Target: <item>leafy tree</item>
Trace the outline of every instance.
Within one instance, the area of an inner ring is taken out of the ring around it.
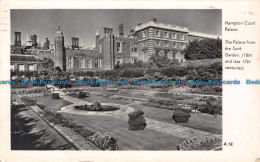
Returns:
[[[190,42],[190,43],[184,51],[185,55],[185,59],[190,60],[198,60],[207,59],[222,58],[222,40],[218,38],[219,39],[209,39],[197,40]]]

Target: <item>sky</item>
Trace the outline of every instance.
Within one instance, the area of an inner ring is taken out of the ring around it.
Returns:
[[[65,45],[71,45],[71,37],[79,37],[79,43],[82,41],[85,46],[91,47],[95,41],[95,33],[98,28],[100,35],[103,35],[103,27],[108,27],[113,28],[113,33],[118,34],[118,28],[119,24],[124,23],[124,34],[128,34],[131,28],[134,28],[138,23],[142,22],[144,23],[150,21],[154,18],[157,18],[157,22],[169,24],[174,24],[180,26],[188,27],[189,30],[211,34],[221,35],[222,31],[222,11],[217,9],[84,9],[80,10],[68,9],[44,9],[46,10],[38,9],[33,10],[31,9],[16,9],[11,11],[11,44],[14,44],[14,32],[17,31],[21,32],[21,40],[25,42],[27,34],[31,35],[36,33],[37,37],[37,41],[44,41],[46,37],[49,39],[51,44],[53,44],[55,33],[59,26],[60,26],[65,38]]]

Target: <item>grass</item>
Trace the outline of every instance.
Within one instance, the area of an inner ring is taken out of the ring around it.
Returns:
[[[91,130],[95,132],[103,132],[112,133],[112,136],[118,139],[119,150],[177,150],[177,145],[183,141],[184,139],[172,135],[168,135],[163,133],[146,128],[144,130],[140,131],[132,131],[128,130],[128,125],[127,121],[115,118],[111,116],[105,116],[99,117],[97,116],[89,117],[73,115],[62,113],[65,116],[69,115],[68,116],[73,119],[77,123],[81,123],[81,125],[87,129]]]
[[[52,96],[48,96],[44,97],[35,97],[34,99],[37,101],[39,101],[45,105],[47,107],[45,107],[46,109],[51,111],[52,110],[56,112],[57,111],[59,111],[60,107],[67,105],[72,104],[71,102],[61,99],[55,100],[50,97]]]
[[[183,126],[197,129],[213,133],[222,134],[222,121],[220,118],[216,118],[212,115],[200,113],[192,113],[188,123],[175,123],[173,119],[172,120],[173,110],[162,109],[160,108],[156,108],[149,106],[137,105],[133,105],[134,108],[140,109],[144,111],[144,116],[150,118],[165,122],[181,125]]]

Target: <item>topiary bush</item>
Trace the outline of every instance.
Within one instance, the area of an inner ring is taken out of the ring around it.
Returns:
[[[52,93],[52,99],[60,99],[59,94],[60,93]]]
[[[86,92],[84,92],[80,91],[78,95],[78,98],[86,98]]]
[[[137,110],[128,114],[129,118],[128,122],[129,126],[130,127],[127,129],[131,130],[135,130],[133,131],[139,130],[143,130],[147,124],[146,125],[146,121],[143,115],[144,115],[144,112],[141,110]]]
[[[181,110],[177,110],[175,111],[174,112],[172,118],[177,123],[187,123],[189,119],[190,115],[188,112]]]

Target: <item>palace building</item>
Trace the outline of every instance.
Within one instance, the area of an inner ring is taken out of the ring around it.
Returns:
[[[182,27],[170,24],[159,23],[155,18],[153,20],[146,23],[139,23],[135,28],[131,29],[130,33],[126,35],[124,32],[124,24],[119,24],[119,34],[114,34],[112,28],[104,27],[102,36],[97,29],[96,36],[95,48],[85,48],[79,45],[79,38],[72,37],[70,46],[64,44],[65,39],[60,27],[56,31],[53,44],[51,44],[47,37],[44,42],[41,43],[37,42],[37,35],[35,34],[29,37],[27,34],[27,40],[23,44],[21,41],[21,32],[15,32],[15,38],[14,45],[11,45],[11,69],[20,71],[27,70],[37,70],[37,64],[35,60],[45,58],[49,58],[53,59],[55,67],[59,66],[62,70],[70,72],[81,71],[86,71],[109,70],[114,69],[116,65],[119,65],[125,63],[133,63],[140,60],[147,62],[150,56],[157,54],[168,57],[170,59],[176,59],[181,62],[185,62],[184,54],[183,51],[191,41],[205,39],[217,39],[219,36],[189,31],[187,27]],[[31,58],[32,62],[28,64],[28,59]],[[17,58],[19,58],[19,62],[17,62]]]

